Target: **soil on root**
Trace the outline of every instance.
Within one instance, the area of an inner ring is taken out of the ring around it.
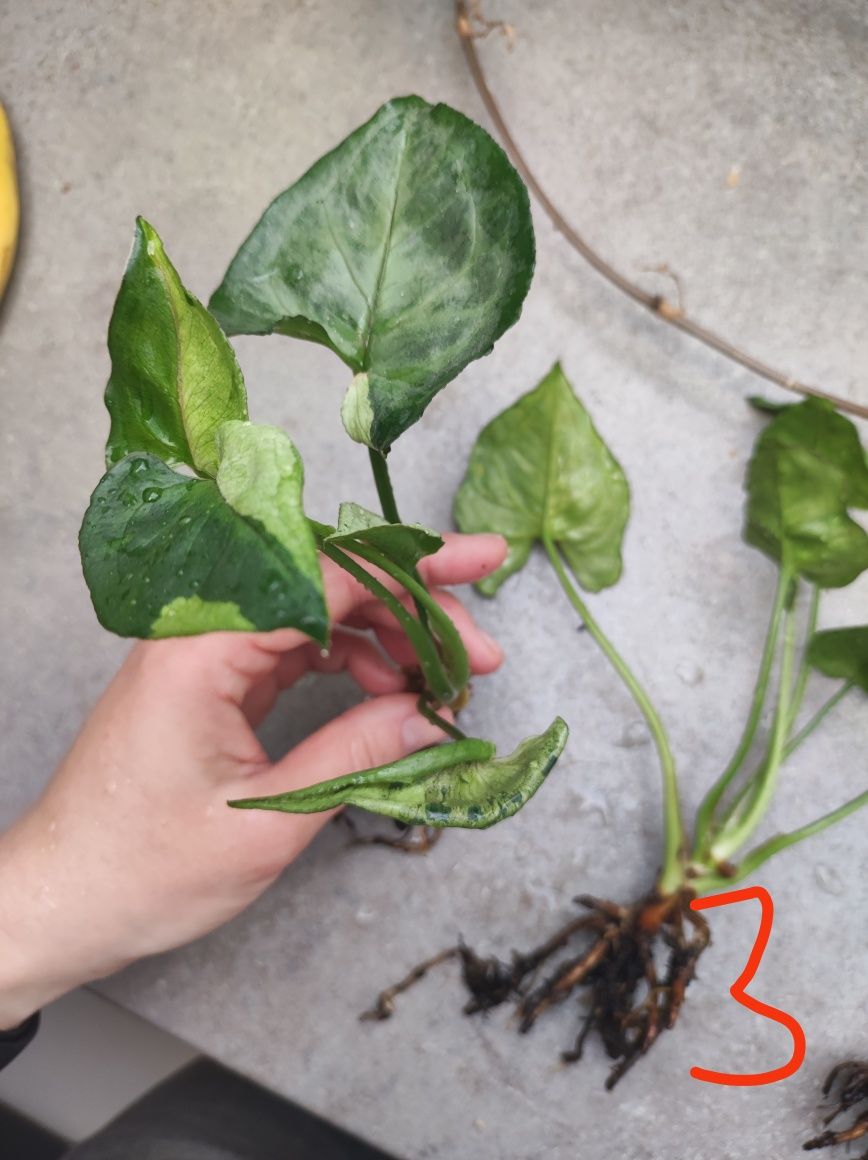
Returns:
[[[856,1108],[856,1114],[848,1127],[837,1130],[827,1130],[804,1144],[804,1150],[819,1149],[839,1144],[847,1144],[868,1136],[868,1062],[847,1061],[838,1065],[828,1074],[822,1090],[825,1097],[833,1097],[832,1110],[823,1122],[827,1126],[844,1113]],[[866,1151],[853,1160],[868,1160],[868,1151]]]
[[[479,955],[462,941],[417,965],[405,978],[381,992],[373,1008],[362,1015],[362,1019],[383,1020],[393,1015],[396,999],[438,965],[457,958],[470,996],[464,1008],[466,1015],[490,1010],[509,1000],[516,1002],[519,1032],[527,1033],[543,1013],[577,995],[588,998],[573,1046],[562,1054],[565,1062],[579,1061],[588,1036],[596,1031],[614,1064],[605,1085],[610,1091],[627,1071],[652,1048],[661,1033],[674,1027],[701,955],[710,942],[709,926],[701,914],[690,909],[691,892],[685,891],[665,898],[654,892],[629,908],[585,895],[575,899],[585,912],[564,925],[541,945],[525,953],[513,952],[510,962]]]

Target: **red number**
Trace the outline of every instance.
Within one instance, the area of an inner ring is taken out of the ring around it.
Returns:
[[[761,916],[758,934],[744,970],[730,989],[731,996],[740,1004],[755,1013],[782,1025],[789,1031],[793,1041],[793,1050],[789,1061],[782,1066],[765,1072],[749,1074],[721,1072],[693,1066],[690,1073],[693,1078],[707,1082],[733,1086],[756,1086],[778,1082],[791,1076],[803,1065],[806,1051],[806,1042],[803,1029],[794,1017],[747,994],[746,987],[753,979],[768,944],[773,924],[774,908],[770,894],[763,887],[756,886],[743,889],[725,892],[691,901],[690,905],[695,911],[755,899],[761,903]]]

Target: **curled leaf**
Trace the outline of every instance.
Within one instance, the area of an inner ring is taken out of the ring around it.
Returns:
[[[475,739],[466,739],[423,750],[391,764],[336,778],[313,786],[270,797],[237,800],[228,803],[236,808],[277,810],[292,813],[314,813],[349,804],[412,825],[485,829],[515,814],[542,785],[565,746],[569,729],[560,717],[542,735],[524,740],[511,755],[497,759],[493,743]]]
[[[748,469],[745,539],[785,567],[824,589],[849,585],[868,565],[868,534],[850,517],[848,508],[868,508],[868,465],[855,426],[823,400],[812,399],[784,408],[759,434]]]
[[[420,417],[435,394],[473,360],[489,352],[497,338],[517,320],[534,268],[534,238],[527,191],[502,150],[482,128],[451,108],[410,96],[390,101],[272,202],[236,255],[209,305],[228,333],[279,333],[323,343],[339,355],[355,375],[341,412],[351,438],[383,451]]]
[[[822,631],[815,634],[809,645],[808,660],[813,667],[827,676],[850,681],[868,694],[868,624]]]
[[[592,592],[616,584],[622,570],[621,546],[629,512],[629,486],[621,468],[605,444],[557,363],[540,384],[491,421],[481,432],[472,451],[467,472],[455,500],[455,522],[463,532],[496,532],[506,537],[510,552],[502,567],[477,585],[482,594],[492,596],[506,579],[525,565],[534,542],[549,537],[560,549],[579,583]]]

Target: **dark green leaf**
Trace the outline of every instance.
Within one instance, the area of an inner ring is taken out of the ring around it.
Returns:
[[[333,779],[310,787],[271,797],[233,801],[229,804],[239,808],[278,810],[293,813],[314,813],[349,804],[414,825],[484,829],[515,814],[541,786],[566,744],[568,728],[561,718],[557,718],[543,735],[525,740],[509,757],[497,758],[493,744],[471,738],[426,749],[394,763]]]
[[[216,481],[182,476],[150,453],[133,453],[111,468],[96,488],[81,529],[80,546],[85,576],[100,623],[122,636],[155,637],[190,635],[217,630],[265,630],[294,626],[324,644],[328,638],[328,620],[313,534],[302,510],[303,464],[289,439],[278,429],[234,421],[222,425],[215,440],[218,460]]]
[[[185,464],[211,477],[217,469],[216,432],[223,421],[248,418],[243,379],[230,344],[209,312],[184,288],[154,229],[139,217],[132,252],[117,299],[108,331],[112,370],[104,398],[112,420],[106,457],[109,466],[133,451],[151,452],[170,464]]]
[[[328,541],[351,552],[356,542],[369,545],[387,557],[405,571],[411,573],[421,559],[438,551],[443,545],[442,537],[437,533],[420,525],[390,524],[381,516],[353,503],[344,503],[340,505],[337,529],[328,537]]]
[[[822,631],[814,635],[809,647],[808,659],[815,668],[829,677],[840,678],[852,682],[868,693],[868,626],[853,626],[838,629]]]
[[[498,532],[507,539],[510,553],[501,568],[477,586],[484,595],[493,595],[505,579],[525,565],[534,542],[548,536],[559,546],[580,585],[594,592],[616,583],[622,570],[621,545],[629,511],[629,487],[621,468],[604,443],[557,363],[540,384],[495,418],[481,432],[471,454],[466,476],[455,499],[455,519],[462,532]]]
[[[356,373],[342,410],[346,428],[353,438],[385,452],[402,432],[419,419],[432,397],[471,361],[489,352],[494,342],[517,319],[533,273],[534,241],[527,191],[501,149],[482,128],[446,105],[431,106],[416,96],[390,101],[273,202],[238,252],[209,305],[228,333],[280,333],[325,343]]]
[[[868,565],[868,534],[848,515],[848,508],[868,508],[868,468],[855,426],[822,400],[810,399],[781,411],[758,436],[748,470],[745,539],[781,564],[821,587],[842,587],[852,582]]]

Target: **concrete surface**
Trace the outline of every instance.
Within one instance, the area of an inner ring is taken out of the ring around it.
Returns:
[[[466,1022],[459,985],[448,969],[406,998],[392,1023],[375,1027],[355,1020],[380,986],[460,933],[498,952],[530,943],[562,919],[578,889],[627,899],[646,887],[659,855],[658,777],[649,745],[631,744],[636,713],[538,560],[493,603],[473,606],[509,650],[505,670],[476,688],[467,724],[509,746],[562,711],[574,730],[567,756],[543,793],[517,819],[484,834],[450,833],[426,860],[351,848],[333,827],[251,912],[209,939],[104,982],[103,992],[221,1059],[404,1157],[730,1160],[794,1155],[814,1124],[820,1076],[838,1057],[866,1053],[868,915],[866,818],[858,818],[774,863],[761,877],[778,904],[775,931],[754,991],[796,1014],[808,1034],[808,1060],[796,1078],[768,1088],[728,1089],[692,1081],[690,1065],[753,1071],[778,1065],[790,1049],[784,1032],[736,1008],[727,995],[754,938],[756,915],[741,909],[715,917],[715,939],[680,1025],[612,1096],[601,1092],[606,1064],[596,1043],[579,1069],[557,1065],[574,1025],[566,1010],[520,1041],[504,1013]],[[108,369],[103,337],[138,211],[150,216],[189,286],[205,297],[265,203],[390,95],[415,90],[484,119],[452,31],[451,4],[425,2],[88,3],[9,0],[0,16],[0,81],[21,141],[27,228],[19,271],[0,337],[0,383],[4,402],[1,824],[32,800],[126,646],[97,628],[80,574],[74,537],[98,475],[107,422],[100,400]],[[689,308],[775,362],[868,399],[866,114],[868,23],[860,1],[640,4],[566,0],[503,4],[491,8],[519,26],[512,55],[495,40],[483,47],[492,82],[519,137],[559,205],[626,270],[666,261],[686,279]],[[740,400],[759,383],[659,324],[602,284],[538,217],[539,271],[519,326],[439,398],[393,456],[401,506],[415,519],[443,526],[477,428],[561,359],[632,478],[635,500],[622,585],[593,604],[647,682],[671,727],[688,803],[695,803],[732,748],[745,711],[774,580],[772,567],[739,542],[742,469],[758,421]],[[237,342],[255,418],[285,424],[306,456],[309,511],[326,518],[346,496],[374,503],[364,453],[347,448],[337,414],[348,373],[326,350],[277,338]],[[868,707],[854,701],[792,762],[768,828],[798,824],[862,788]],[[352,699],[346,684],[325,681],[291,695],[270,740],[279,749]],[[865,583],[826,601],[827,623],[865,619]]]

